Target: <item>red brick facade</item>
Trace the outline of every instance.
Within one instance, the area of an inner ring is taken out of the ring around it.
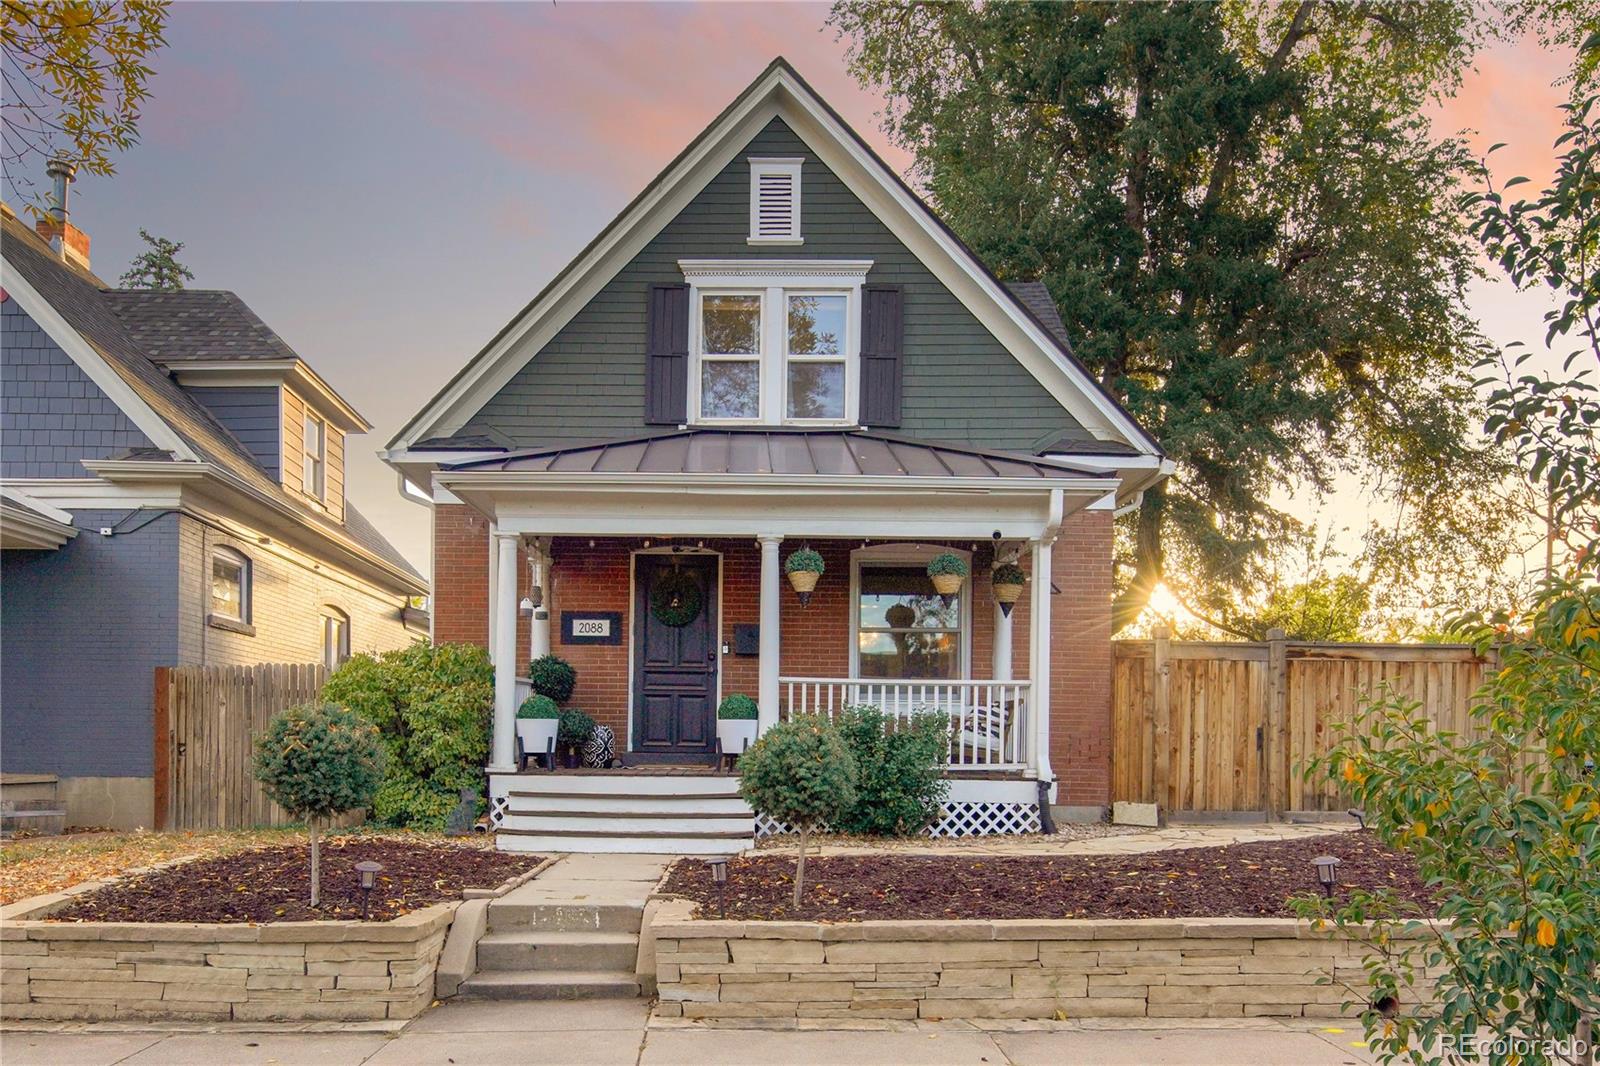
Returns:
[[[1053,552],[1052,584],[1061,591],[1052,597],[1051,762],[1060,785],[1059,804],[1098,805],[1109,803],[1110,695],[1111,515],[1107,512],[1080,512],[1066,520]],[[644,548],[641,538],[561,538],[552,543],[553,568],[545,602],[550,609],[552,650],[574,664],[580,679],[571,702],[626,739],[630,676],[631,554]],[[488,644],[488,520],[463,504],[435,506],[433,623],[435,641]],[[828,568],[806,608],[784,586],[780,673],[786,676],[845,677],[849,673],[850,608],[849,597],[850,552],[860,541],[812,541]],[[702,546],[721,555],[722,639],[732,645],[734,625],[759,622],[759,550],[753,539],[678,538],[664,543]],[[988,544],[975,545],[971,669],[973,677],[992,677],[993,614],[987,576],[992,555]],[[622,646],[566,645],[561,642],[561,610],[620,611],[624,629]],[[721,693],[756,693],[758,669],[756,656],[722,655]],[[1013,674],[1019,680],[1028,677],[1029,613],[1026,593],[1013,614]],[[518,597],[526,596],[531,580],[526,554],[519,556]],[[518,657],[529,654],[529,620],[519,618]]]

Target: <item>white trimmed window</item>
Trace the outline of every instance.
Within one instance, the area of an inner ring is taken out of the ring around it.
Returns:
[[[308,412],[304,416],[303,441],[303,489],[305,494],[319,500],[325,500],[326,472],[326,423],[320,418]]]
[[[803,243],[801,235],[801,176],[803,159],[797,158],[752,158],[748,160],[751,169],[750,184],[750,232],[748,243],[755,245],[799,245]]]
[[[691,288],[690,361],[690,421],[697,424],[853,425],[857,422],[858,403],[860,294],[870,262],[784,261],[684,261],[679,261]]]
[[[926,570],[927,560],[941,549],[909,545],[886,545],[852,552],[852,578],[853,676],[889,680],[955,680],[967,678],[970,660],[971,614],[965,588],[947,602],[934,591]]]
[[[321,611],[323,663],[330,672],[335,670],[350,657],[350,623],[348,615],[335,607],[325,605]]]
[[[211,557],[210,613],[214,618],[246,624],[251,621],[251,583],[250,560],[232,548],[218,547],[213,550]]]

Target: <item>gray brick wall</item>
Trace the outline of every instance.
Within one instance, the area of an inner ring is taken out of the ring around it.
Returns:
[[[177,650],[178,515],[166,514],[132,532],[108,538],[95,531],[125,517],[126,511],[80,511],[74,515],[81,533],[57,551],[0,551],[0,584],[5,625],[0,626],[0,733],[0,767],[9,772],[49,772],[64,776],[146,776],[152,773],[153,669],[173,660]],[[124,524],[137,527],[147,516],[135,515]]]
[[[224,426],[240,440],[263,468],[275,479],[279,477],[281,461],[281,417],[280,390],[276,385],[244,387],[190,387],[185,390],[210,410]]]
[[[133,447],[151,447],[151,442],[65,353],[37,325],[12,299],[0,304],[0,477],[88,477],[79,460],[104,458]]]
[[[663,231],[458,432],[464,436],[500,430],[520,445],[583,441],[644,431],[643,408],[646,295],[648,284],[682,282],[678,258],[863,258],[875,261],[868,283],[902,285],[905,293],[904,434],[991,447],[1028,449],[1042,438],[1068,432],[1088,436],[1035,379],[805,145],[782,120],[774,119]],[[801,248],[749,246],[749,155],[803,156]]]
[[[314,570],[309,559],[287,558],[256,543],[231,537],[186,516],[181,520],[178,555],[178,597],[177,662],[184,664],[247,665],[264,662],[313,662],[322,660],[321,607],[331,604],[350,618],[351,652],[382,651],[405,646],[419,637],[402,626],[402,597],[381,594],[349,578],[331,572],[326,564]],[[251,636],[208,625],[211,552],[221,544],[232,548],[250,559],[253,583],[251,623],[256,631]]]

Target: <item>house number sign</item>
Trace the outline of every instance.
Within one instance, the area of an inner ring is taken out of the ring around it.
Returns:
[[[621,612],[601,612],[563,611],[561,615],[562,633],[562,643],[572,645],[617,645],[621,643]]]

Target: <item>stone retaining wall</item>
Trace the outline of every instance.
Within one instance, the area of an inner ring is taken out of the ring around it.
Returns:
[[[68,1020],[364,1020],[413,1018],[432,1001],[436,965],[458,902],[429,906],[389,921],[288,922],[254,926],[234,923],[75,923],[26,920],[0,921],[0,1018]],[[49,906],[24,911],[29,914],[48,913]]]
[[[687,902],[660,908],[653,924],[660,1014],[695,1019],[877,1018],[896,1019],[1148,1017],[1341,1016],[1341,1004],[1365,987],[1361,946],[1290,919],[1154,919],[1150,920],[878,921],[842,924],[690,920]]]

